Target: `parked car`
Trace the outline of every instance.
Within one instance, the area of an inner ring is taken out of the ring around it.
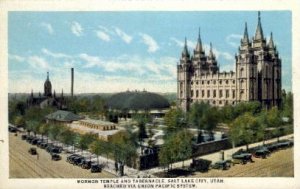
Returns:
[[[278,143],[277,142],[278,148],[282,149],[287,148],[293,146],[293,141],[285,140],[287,141],[282,141]]]
[[[26,139],[27,142],[29,143],[36,137],[32,136],[27,136]]]
[[[233,165],[238,164],[246,164],[248,162],[255,162],[252,159],[252,154],[247,152],[248,151],[244,151],[243,149],[241,149],[236,152],[232,154],[232,163]]]
[[[61,147],[55,146],[51,144],[52,145],[48,145],[46,149],[48,151],[46,152],[53,153],[61,153],[62,149]]]
[[[90,169],[91,167],[92,162],[89,160],[84,160],[81,164],[81,168],[86,169]]]
[[[202,159],[193,159],[191,164],[190,165],[190,169],[193,171],[207,172],[208,171],[210,166],[212,162],[210,160]]]
[[[92,164],[91,167],[91,173],[101,172],[103,167],[102,165],[98,164]]]
[[[42,139],[38,139],[36,143],[37,146],[41,146],[39,145],[45,141]]]
[[[77,156],[79,157],[75,157],[73,160],[73,164],[72,162],[73,165],[81,166],[82,162],[86,159],[85,158],[81,156]]]
[[[36,155],[37,153],[37,152],[36,148],[32,147],[27,151],[32,155]]]
[[[263,148],[260,148],[256,150],[253,152],[253,156],[257,158],[263,158],[264,159],[268,156],[269,156],[271,152],[265,147],[261,147]]]
[[[221,160],[223,161],[219,161],[213,164],[211,167],[213,169],[228,170],[231,166],[231,165],[230,161],[226,160]]]
[[[45,142],[43,142],[38,145],[38,146],[43,149],[46,149],[47,148],[49,144]]]
[[[74,160],[79,157],[80,157],[84,158],[80,155],[76,154],[71,154],[73,155],[68,156],[66,160],[68,162],[72,164],[74,164]]]
[[[28,135],[24,134],[22,136],[21,134],[21,139],[24,140],[26,140],[27,136]]]
[[[51,155],[51,160],[57,161],[61,160],[61,156],[59,154],[53,153]]]
[[[29,144],[36,145],[38,140],[40,140],[38,138],[34,138],[30,141],[28,142],[31,143]]]
[[[17,133],[18,129],[14,127],[10,126],[9,126],[8,130],[10,131],[8,132]]]

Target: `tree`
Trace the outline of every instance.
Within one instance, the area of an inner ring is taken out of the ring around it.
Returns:
[[[113,152],[114,158],[117,163],[121,163],[121,165],[126,165],[124,164],[133,165],[137,157],[137,147],[135,143],[130,136],[129,133],[124,131],[125,132],[120,132],[115,135],[111,140],[111,148]]]
[[[178,161],[183,161],[183,167],[184,165],[184,160],[188,159],[192,154],[192,135],[186,131],[178,131],[178,132],[170,134],[161,148],[159,152],[159,161],[162,166],[167,166],[169,172],[170,168],[169,170],[170,166],[172,170],[172,164]]]
[[[233,146],[235,146],[235,144],[246,144],[247,151],[249,143],[253,142],[257,140],[257,133],[259,132],[263,132],[258,121],[251,113],[248,112],[244,114],[235,119],[231,125],[230,123],[229,130],[229,134],[230,138],[233,143]]]
[[[287,94],[283,95],[283,103],[282,112],[282,116],[287,117],[288,117],[291,124],[293,121],[293,96],[292,92],[288,92]]]
[[[215,129],[219,121],[219,112],[217,108],[215,107],[210,107],[209,104],[201,102],[202,103],[198,103],[198,102],[194,104],[193,105],[189,113],[189,121],[192,125],[197,127],[198,129],[198,137],[197,142],[202,142],[202,131],[200,130],[207,130],[210,134],[212,137],[212,133],[213,129]]]
[[[92,142],[89,146],[90,149],[92,153],[96,154],[97,156],[97,162],[99,165],[99,157],[103,152],[104,154],[104,145],[105,145],[102,141],[98,140],[96,140]]]
[[[47,142],[48,144],[48,139],[50,127],[49,124],[45,123],[43,124],[39,127],[39,131],[38,131],[42,136],[42,140],[43,138],[43,136],[46,135],[47,137]]]
[[[171,110],[167,112],[164,118],[165,123],[167,127],[166,131],[169,133],[176,132],[176,131],[187,127],[187,121],[185,113],[180,109],[171,109]]]
[[[270,127],[275,128],[274,133],[273,133],[276,137],[277,135],[278,142],[279,140],[279,136],[283,134],[282,119],[280,115],[280,113],[277,107],[273,107],[268,111],[267,116],[267,126]]]
[[[78,146],[79,144],[79,147],[82,151],[83,153],[83,150],[87,150],[88,149],[90,144],[98,138],[96,134],[92,133],[87,133],[85,134],[80,136],[79,142]]]
[[[38,121],[26,121],[26,124],[25,125],[26,129],[30,135],[30,132],[33,132],[36,137],[36,133],[38,132],[39,128],[40,125]]]
[[[204,113],[203,120],[202,119],[203,123],[203,129],[207,130],[211,136],[212,138],[213,136],[213,135],[212,131],[216,128],[219,121],[219,116],[218,109],[216,107],[212,107],[210,108]]]
[[[135,114],[133,117],[133,118],[137,123],[139,129],[138,136],[139,140],[141,141],[145,138],[147,138],[146,127],[145,128],[146,123],[150,122],[150,118],[149,114],[145,113],[143,114]]]
[[[61,132],[62,134],[63,128],[61,127],[64,127],[60,124],[51,124],[49,128],[49,138],[50,136],[51,140],[54,140],[54,142],[59,139]]]
[[[18,127],[23,127],[25,124],[25,120],[23,116],[19,115],[15,117],[13,122],[15,126],[16,125]]]
[[[60,138],[63,143],[67,145],[72,145],[74,150],[75,150],[74,145],[75,145],[76,139],[78,134],[66,127],[63,128],[66,128],[62,130],[64,131],[61,132]]]

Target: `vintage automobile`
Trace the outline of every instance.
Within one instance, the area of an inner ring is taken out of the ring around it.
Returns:
[[[72,164],[74,164],[75,159],[79,157],[83,157],[82,156],[77,154],[73,154],[69,156],[68,156],[66,160],[68,162]]]
[[[21,139],[24,140],[26,140],[27,136],[28,135],[24,134],[22,136],[21,134]]]
[[[256,150],[253,154],[254,157],[259,158],[263,158],[264,159],[268,156],[269,152],[270,151],[264,151],[266,150],[258,149],[260,150]]]
[[[101,172],[103,167],[102,165],[95,163],[97,164],[92,164],[91,167],[91,173]]]
[[[32,147],[27,151],[32,155],[36,155],[37,153],[37,152],[36,148]]]
[[[8,128],[9,132],[16,133],[17,133],[18,129],[15,127],[9,126],[9,130]]]
[[[33,136],[27,136],[26,139],[27,142],[29,143],[36,138]]]
[[[53,153],[51,155],[51,160],[57,161],[61,160],[61,156],[59,154]]]
[[[45,142],[43,142],[39,144],[38,147],[43,148],[41,149],[46,149],[47,148],[49,144]]]
[[[36,145],[38,140],[40,139],[37,138],[35,138],[30,141],[29,142],[30,144],[35,145]]]
[[[233,165],[238,164],[246,164],[248,162],[255,162],[252,159],[252,154],[245,151],[241,149],[241,150],[236,151],[238,152],[233,153],[232,158],[232,163]]]
[[[72,162],[73,165],[81,166],[81,165],[85,159],[85,158],[81,156],[77,156],[79,157],[75,157],[73,160],[73,164]]]
[[[61,147],[56,146],[52,145],[48,145],[47,149],[46,147],[47,152],[52,153],[61,153],[62,149]]]
[[[210,166],[212,162],[212,161],[204,159],[193,159],[191,164],[190,165],[190,170],[195,171],[203,172],[207,172],[208,171]]]
[[[218,161],[214,163],[211,167],[213,169],[228,170],[231,166],[231,162],[227,160],[221,160],[223,161]]]
[[[81,164],[81,168],[86,169],[90,169],[92,164],[93,163],[89,160],[84,160]]]

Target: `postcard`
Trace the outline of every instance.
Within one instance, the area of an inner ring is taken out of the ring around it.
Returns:
[[[1,8],[1,62],[0,66],[1,86],[1,132],[0,136],[1,188],[111,188],[164,188],[298,188],[299,164],[297,114],[298,79],[297,62],[299,58],[299,27],[297,21],[300,13],[296,1],[248,1],[244,2],[228,1],[146,1],[93,1],[89,3],[81,1],[27,1],[1,1]]]

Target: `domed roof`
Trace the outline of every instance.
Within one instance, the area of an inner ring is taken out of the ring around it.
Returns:
[[[160,109],[164,109],[170,107],[170,105],[166,98],[158,94],[142,91],[144,92],[131,92],[127,91],[129,92],[123,92],[112,95],[112,97],[107,100],[106,104],[108,108],[112,109],[125,110],[123,109],[134,110],[145,110]]]

